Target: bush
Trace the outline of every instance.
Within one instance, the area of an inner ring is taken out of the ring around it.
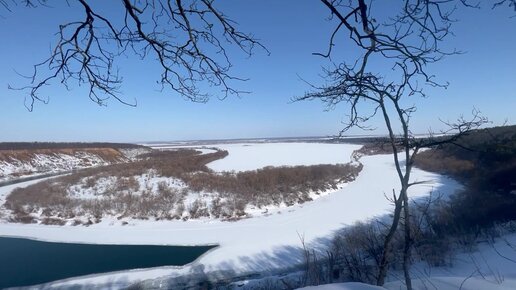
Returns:
[[[195,200],[189,207],[188,209],[189,217],[193,219],[197,219],[203,217],[209,217],[209,213],[207,208],[206,206],[206,202],[199,200]]]
[[[42,219],[41,223],[47,225],[65,225],[66,223],[66,221],[62,219],[58,218],[47,218],[49,217]]]
[[[331,250],[340,266],[340,277],[354,281],[358,281],[368,283],[374,283],[377,270],[381,258],[383,242],[382,237],[382,233],[379,229],[377,224],[373,222],[367,223],[360,223],[342,230],[336,234],[332,241]]]
[[[117,192],[124,191],[133,192],[138,190],[140,186],[139,184],[133,176],[129,176],[131,177],[124,177],[118,178],[116,183],[115,186],[115,191],[119,191]]]

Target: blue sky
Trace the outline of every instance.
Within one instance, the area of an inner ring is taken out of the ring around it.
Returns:
[[[125,80],[122,90],[127,100],[138,99],[137,108],[125,106],[112,100],[103,108],[90,101],[82,88],[74,86],[69,92],[60,86],[49,87],[50,103],[45,105],[37,103],[32,113],[24,107],[24,93],[6,89],[8,84],[22,84],[24,80],[14,72],[29,74],[33,64],[45,59],[53,43],[52,39],[60,22],[82,18],[81,10],[73,7],[62,7],[29,9],[15,6],[14,12],[0,11],[0,39],[4,40],[0,48],[0,141],[124,141],[128,142],[170,140],[332,135],[338,133],[345,118],[346,107],[342,106],[326,113],[322,104],[317,102],[290,103],[291,98],[302,94],[310,88],[298,76],[314,82],[321,82],[318,76],[326,61],[310,53],[325,50],[334,23],[327,20],[328,10],[317,0],[248,1],[216,1],[227,15],[238,22],[241,30],[253,33],[271,52],[270,56],[258,49],[251,59],[237,53],[233,56],[234,73],[251,79],[246,82],[238,83],[236,87],[252,92],[239,98],[229,98],[223,101],[214,98],[206,104],[190,103],[169,90],[161,92],[156,84],[159,74],[149,61],[143,62],[137,58],[124,60],[120,68]],[[450,82],[449,89],[429,89],[430,98],[410,100],[419,107],[411,123],[414,132],[424,133],[430,128],[437,130],[441,128],[439,119],[451,120],[463,113],[468,114],[475,106],[497,126],[507,120],[509,124],[515,124],[516,94],[516,17],[510,18],[515,13],[508,8],[492,10],[487,8],[479,10],[461,10],[456,16],[460,21],[454,25],[455,36],[448,39],[445,46],[466,51],[464,55],[450,57],[430,68],[440,79]],[[336,46],[336,56],[345,56],[349,51],[345,41]],[[373,120],[371,125],[378,127],[377,134],[385,133],[380,120]],[[371,133],[353,129],[348,134]],[[118,2],[113,1],[110,8],[115,9]]]

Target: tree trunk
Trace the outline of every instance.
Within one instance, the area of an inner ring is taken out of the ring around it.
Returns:
[[[405,235],[404,244],[403,267],[404,274],[407,290],[412,290],[412,285],[410,276],[411,250],[412,243],[411,236],[410,216],[409,211],[409,205],[407,193],[403,198],[404,202],[404,229]]]
[[[399,222],[401,216],[401,212],[403,205],[403,200],[402,196],[407,192],[403,188],[400,195],[397,199],[395,197],[395,207],[393,219],[391,226],[388,233],[385,238],[383,246],[383,250],[380,264],[379,265],[379,271],[377,279],[377,285],[381,286],[385,283],[385,279],[387,274],[389,257],[391,253],[391,249],[392,241],[396,232]]]

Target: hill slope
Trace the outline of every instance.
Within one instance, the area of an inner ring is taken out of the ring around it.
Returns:
[[[0,181],[7,181],[28,176],[69,171],[84,168],[90,167],[130,161],[139,153],[148,152],[149,149],[145,147],[131,144],[89,143],[0,143]]]

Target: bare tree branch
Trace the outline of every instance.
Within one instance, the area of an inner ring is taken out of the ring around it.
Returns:
[[[475,110],[472,120],[466,120],[462,117],[453,123],[448,121],[449,131],[458,134],[448,138],[416,138],[410,129],[410,121],[416,109],[416,105],[407,105],[407,99],[415,96],[426,97],[424,87],[447,87],[447,83],[438,82],[428,69],[428,65],[439,61],[448,56],[461,53],[455,50],[449,51],[443,50],[440,45],[451,32],[452,25],[455,21],[452,16],[458,5],[477,8],[479,4],[472,4],[465,0],[403,0],[397,13],[384,20],[375,18],[375,1],[355,0],[321,0],[322,4],[329,9],[331,15],[330,19],[338,23],[331,34],[327,52],[313,54],[326,58],[331,58],[337,33],[346,33],[349,41],[360,54],[357,58],[345,59],[335,64],[333,68],[324,70],[325,85],[320,86],[312,85],[312,91],[294,99],[294,101],[319,100],[325,104],[327,109],[333,109],[342,104],[346,105],[348,110],[346,123],[340,134],[353,127],[367,129],[369,120],[380,112],[388,134],[388,138],[401,188],[398,195],[394,197],[394,218],[385,239],[377,281],[377,285],[382,285],[387,273],[391,243],[401,219],[403,219],[405,245],[403,259],[403,267],[407,289],[412,289],[409,268],[412,244],[408,189],[419,183],[410,181],[411,171],[417,154],[420,148],[429,147],[451,142],[488,121]],[[381,61],[384,66],[392,68],[388,73],[380,72],[369,63]]]
[[[83,10],[83,18],[76,21],[61,24],[57,34],[58,40],[48,58],[34,66],[28,85],[20,86],[8,85],[12,89],[27,92],[27,108],[32,111],[35,101],[48,102],[48,96],[42,96],[43,88],[58,81],[69,90],[71,82],[89,87],[89,98],[100,105],[104,105],[107,99],[114,99],[124,104],[135,106],[137,101],[128,102],[121,92],[123,79],[117,66],[119,56],[131,54],[147,60],[156,60],[161,68],[161,75],[158,82],[162,90],[168,88],[190,101],[203,102],[214,96],[223,99],[231,95],[239,95],[247,92],[234,88],[234,82],[247,80],[231,74],[232,63],[226,50],[233,45],[248,56],[252,55],[256,46],[268,52],[260,42],[251,35],[239,31],[234,22],[214,6],[213,0],[145,0],[139,1],[121,0],[120,9],[123,13],[123,22],[104,15],[101,9],[95,8],[93,4],[100,5],[87,0],[74,0]],[[30,0],[15,2],[29,7],[48,6],[48,0]],[[207,87],[220,88],[218,92],[206,89]],[[0,5],[10,8],[6,1],[2,0]]]

